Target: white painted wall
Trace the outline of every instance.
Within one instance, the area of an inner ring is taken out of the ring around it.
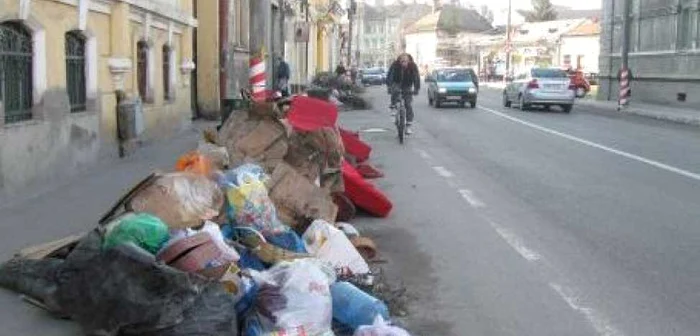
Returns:
[[[412,55],[419,67],[426,64],[428,65],[432,65],[436,58],[437,42],[437,34],[434,32],[422,32],[418,33],[405,35],[406,43],[406,52]]]
[[[571,66],[576,67],[577,56],[582,55],[583,59],[584,72],[590,72],[599,73],[599,60],[600,48],[599,36],[563,36],[561,40],[560,59],[560,64],[563,66],[565,55],[571,55]]]

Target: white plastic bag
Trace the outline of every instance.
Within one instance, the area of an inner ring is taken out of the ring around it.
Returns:
[[[308,252],[318,258],[331,264],[338,270],[344,271],[348,270],[353,274],[365,274],[370,272],[369,266],[344,233],[327,222],[323,220],[315,220],[304,233],[303,238]]]
[[[282,331],[303,330],[306,335],[333,335],[331,330],[332,312],[332,300],[330,292],[330,286],[335,280],[334,272],[321,261],[313,259],[301,259],[291,262],[282,262],[265,271],[252,273],[257,283],[267,283],[274,286],[279,286],[286,300],[286,308],[276,311],[272,309],[267,310],[274,316],[274,323],[268,319],[266,325],[274,325],[274,330],[267,329],[269,334],[274,335],[274,331]]]
[[[387,324],[381,316],[377,316],[375,320],[373,325],[369,326],[361,326],[355,331],[354,336],[411,336],[408,332],[401,328]]]

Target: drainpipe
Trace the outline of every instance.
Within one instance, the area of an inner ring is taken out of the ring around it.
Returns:
[[[607,100],[612,100],[612,75],[614,70],[613,61],[613,57],[612,55],[614,51],[614,38],[615,16],[615,0],[610,0],[610,31],[609,36],[610,46],[608,58],[609,58],[608,88]]]

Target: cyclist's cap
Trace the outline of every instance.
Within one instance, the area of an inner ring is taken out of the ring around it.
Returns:
[[[335,127],[338,119],[338,112],[337,108],[334,104],[319,99],[303,96],[295,96],[291,103],[290,109],[287,115],[288,122],[297,130],[306,131],[312,131],[327,127]]]

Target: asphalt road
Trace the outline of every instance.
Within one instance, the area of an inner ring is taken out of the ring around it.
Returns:
[[[417,131],[404,146],[398,144],[392,122],[383,107],[387,98],[380,88],[370,89],[369,95],[381,102],[372,112],[346,112],[341,118],[345,126],[366,130],[362,136],[374,145],[373,160],[388,176],[378,182],[395,202],[395,209],[389,220],[369,220],[359,226],[367,233],[375,235],[389,261],[386,267],[391,277],[406,284],[413,299],[408,324],[416,335],[610,335],[700,335],[700,172],[700,129],[693,127],[576,106],[571,114],[543,111],[524,112],[502,107],[499,90],[483,89],[476,109],[454,107],[437,109],[429,107],[424,93],[415,100]]]

